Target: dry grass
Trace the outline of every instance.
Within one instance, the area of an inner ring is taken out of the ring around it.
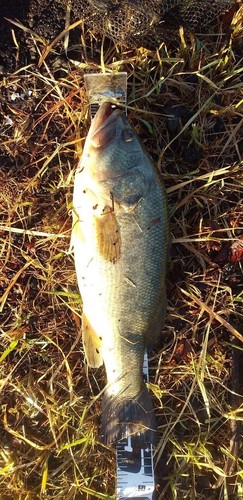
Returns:
[[[104,68],[108,71],[125,70],[129,76],[129,117],[148,150],[157,162],[168,191],[173,242],[168,285],[168,314],[160,344],[153,354],[151,364],[161,441],[156,452],[158,493],[162,499],[243,498],[243,456],[240,438],[242,417],[242,375],[237,367],[242,355],[242,269],[241,265],[243,172],[242,155],[243,106],[242,101],[241,17],[239,12],[233,18],[233,36],[215,35],[185,39],[183,35],[177,48],[162,45],[157,52],[142,49],[120,52],[110,42],[99,60],[55,68],[55,57],[69,41],[64,34],[50,46],[32,33],[27,33],[28,42],[42,57],[37,64],[18,68],[18,51],[16,47],[17,70],[2,80],[1,115],[4,122],[1,129],[0,204],[1,215],[0,234],[1,339],[0,366],[1,406],[0,495],[2,499],[55,499],[111,498],[115,488],[115,455],[99,443],[100,392],[104,386],[104,370],[86,372],[80,336],[81,301],[78,294],[72,257],[69,253],[73,176],[89,125],[88,105],[83,86],[83,72]],[[82,33],[81,50],[84,54],[90,44],[89,34]],[[14,99],[14,93],[26,95]]]

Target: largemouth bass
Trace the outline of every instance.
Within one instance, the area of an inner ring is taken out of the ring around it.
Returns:
[[[107,377],[107,384],[103,398],[101,431],[103,442],[109,445],[136,433],[139,443],[154,443],[156,439],[156,422],[151,399],[143,377],[142,369],[145,350],[150,350],[156,342],[163,325],[166,299],[165,278],[168,261],[169,231],[167,206],[164,188],[159,179],[152,161],[146,153],[136,134],[120,109],[113,109],[110,103],[104,102],[100,107],[91,125],[85,143],[83,153],[76,172],[74,185],[72,242],[78,283],[83,303],[82,330],[84,349],[89,367],[99,367],[104,361]]]

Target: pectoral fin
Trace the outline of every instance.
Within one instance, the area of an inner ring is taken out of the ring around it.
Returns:
[[[105,207],[103,214],[95,219],[96,231],[98,245],[98,249],[101,255],[104,259],[114,263],[118,260],[121,254],[121,242],[119,226],[117,220],[115,213],[110,207]]]
[[[82,316],[82,333],[83,343],[85,354],[86,359],[89,366],[93,368],[97,368],[103,364],[103,360],[101,348],[102,346],[102,338],[98,337],[84,313]]]

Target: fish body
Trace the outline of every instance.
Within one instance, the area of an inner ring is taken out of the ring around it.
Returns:
[[[103,398],[101,431],[103,441],[107,446],[133,434],[137,435],[141,443],[156,442],[156,425],[153,407],[143,376],[142,368],[145,350],[150,350],[156,342],[162,327],[166,304],[165,279],[168,260],[169,234],[168,215],[165,191],[158,177],[151,159],[146,153],[137,136],[121,110],[117,109],[113,110],[109,103],[102,103],[92,123],[87,136],[82,156],[75,175],[73,202],[73,221],[72,240],[77,278],[83,304],[82,329],[85,354],[89,365],[97,368],[104,362],[107,376],[107,384]]]

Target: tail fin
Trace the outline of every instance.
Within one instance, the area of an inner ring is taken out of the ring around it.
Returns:
[[[103,397],[102,407],[101,437],[104,444],[108,446],[128,437],[129,436],[136,435],[136,442],[143,446],[150,444],[156,444],[157,438],[157,428],[155,416],[151,399],[147,388],[145,384],[142,390],[134,399],[127,399],[118,395],[114,397],[105,393]]]

